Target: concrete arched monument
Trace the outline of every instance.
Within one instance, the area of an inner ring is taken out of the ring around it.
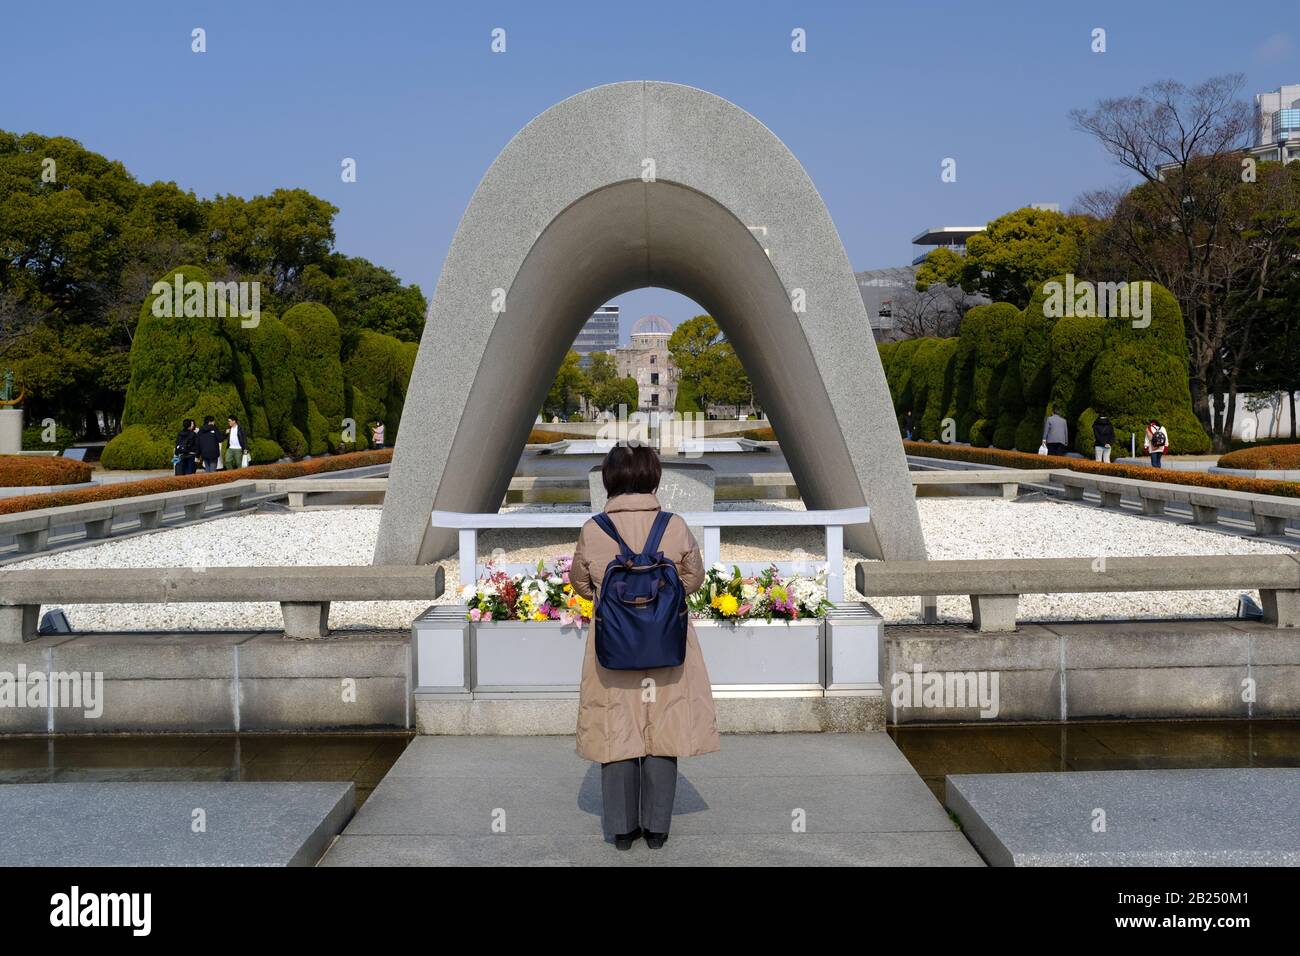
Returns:
[[[736,105],[698,89],[662,82],[624,82],[587,90],[548,109],[517,134],[488,169],[461,220],[433,295],[403,412],[375,556],[378,565],[435,561],[454,548],[454,533],[429,528],[430,511],[496,512],[555,371],[582,325],[597,307],[624,292],[651,285],[676,290],[703,305],[733,343],[767,409],[796,482],[809,508],[871,507],[871,526],[846,529],[846,545],[869,555],[895,559],[923,559],[924,543],[889,392],[851,266],[824,203],[799,162],[773,133]]]

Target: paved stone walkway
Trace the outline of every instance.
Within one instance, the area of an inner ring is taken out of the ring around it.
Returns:
[[[871,734],[724,735],[721,753],[681,761],[673,829],[666,847],[652,852],[641,840],[628,852],[619,852],[601,833],[599,767],[575,755],[573,737],[416,737],[322,861],[322,865],[983,865],[977,854],[887,735]],[[805,832],[795,832],[796,818],[806,820]]]
[[[351,783],[221,782],[43,783],[0,786],[0,867],[41,866],[82,867],[223,866],[311,866],[353,813],[356,790]]]
[[[947,777],[946,800],[988,860],[996,866],[1300,866],[1300,768],[1227,768],[1217,769],[1108,771],[1065,773],[961,774]]]

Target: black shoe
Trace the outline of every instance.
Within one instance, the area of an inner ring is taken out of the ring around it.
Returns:
[[[650,831],[645,831],[645,837],[647,845],[650,849],[661,849],[668,839],[668,833],[658,833]]]
[[[642,835],[642,829],[638,828],[631,832],[626,834],[619,834],[615,835],[615,845],[618,850],[623,851],[629,850],[634,842]]]

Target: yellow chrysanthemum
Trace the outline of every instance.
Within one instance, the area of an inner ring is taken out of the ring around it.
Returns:
[[[718,597],[715,605],[720,612],[725,616],[734,616],[738,610],[739,604],[738,600],[731,594],[723,594]]]

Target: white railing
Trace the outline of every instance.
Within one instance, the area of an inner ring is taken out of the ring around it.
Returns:
[[[706,568],[720,560],[721,528],[726,527],[825,527],[825,561],[815,564],[816,570],[826,569],[828,598],[833,602],[843,601],[843,527],[869,523],[870,508],[864,507],[829,510],[718,511],[680,513],[688,525],[703,531],[702,554]],[[473,585],[483,570],[478,560],[478,531],[493,529],[579,529],[591,518],[589,513],[542,513],[538,512],[472,513],[432,511],[431,524],[435,528],[457,530],[459,538],[460,582],[462,586]],[[746,574],[773,562],[736,562]],[[793,562],[774,562],[782,573],[803,570]],[[514,572],[513,566],[498,565]]]

